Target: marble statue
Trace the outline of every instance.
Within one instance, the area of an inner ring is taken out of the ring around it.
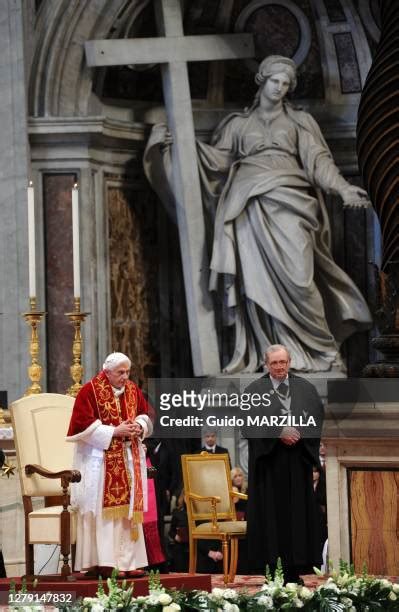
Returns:
[[[327,371],[340,362],[339,346],[351,333],[369,328],[371,324],[370,312],[362,295],[351,279],[333,260],[330,248],[330,227],[321,191],[339,194],[345,207],[367,207],[367,192],[348,183],[341,175],[317,124],[310,114],[290,106],[285,95],[296,87],[296,65],[290,58],[269,55],[260,65],[255,80],[259,87],[252,106],[247,110],[228,115],[216,129],[209,144],[198,141],[197,147],[204,203],[213,220],[209,290],[222,292],[229,323],[235,325],[235,347],[229,363],[224,368],[225,373],[254,372],[262,365],[265,346],[278,343],[287,346],[292,356],[292,369],[299,371]],[[149,146],[153,145],[162,132],[158,127]],[[168,145],[162,148],[165,164],[168,154]]]

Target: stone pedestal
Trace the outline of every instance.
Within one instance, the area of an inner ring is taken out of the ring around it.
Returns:
[[[369,573],[381,575],[399,575],[399,545],[397,528],[399,485],[399,403],[385,403],[363,403],[350,406],[342,404],[328,406],[323,437],[327,447],[327,458],[326,469],[329,549],[329,559],[337,569],[340,558],[354,563],[356,572],[361,572],[365,563]]]

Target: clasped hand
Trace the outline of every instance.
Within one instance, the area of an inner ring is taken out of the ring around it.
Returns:
[[[125,420],[119,425],[115,427],[114,432],[114,437],[123,437],[121,438],[130,437],[139,437],[142,433],[143,429],[141,425],[135,422],[129,420]]]
[[[284,427],[281,432],[280,437],[281,441],[286,445],[290,446],[295,444],[299,441],[301,437],[300,432],[296,429],[292,427]]]

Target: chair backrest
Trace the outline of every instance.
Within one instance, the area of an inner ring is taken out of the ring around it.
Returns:
[[[14,432],[14,436],[21,486],[23,495],[32,496],[51,496],[60,495],[60,479],[47,479],[36,474],[29,476],[25,476],[25,465],[30,464],[37,464],[51,471],[58,471],[72,468],[74,448],[76,446],[65,441],[74,402],[74,398],[69,396],[51,393],[45,393],[24,397],[12,403],[10,409]]]
[[[235,507],[234,503],[230,494],[232,487],[229,458],[227,454],[207,454],[181,455],[184,487],[186,499],[188,518],[194,521],[201,520],[211,520],[212,515],[210,502],[201,502],[188,499],[188,493],[191,493],[203,496],[217,496],[222,499],[216,506],[218,520],[236,520]]]

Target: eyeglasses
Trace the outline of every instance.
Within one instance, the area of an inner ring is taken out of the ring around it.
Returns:
[[[274,366],[283,366],[288,364],[288,361],[286,360],[281,360],[277,361],[272,361],[267,365]]]

